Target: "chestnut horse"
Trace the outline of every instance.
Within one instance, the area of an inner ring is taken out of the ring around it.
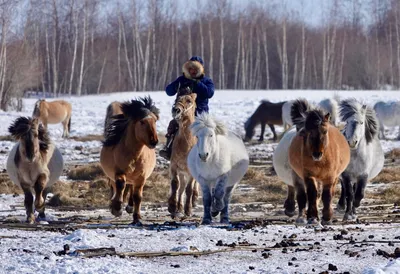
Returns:
[[[53,124],[62,123],[63,127],[63,132],[62,137],[64,138],[69,136],[71,121],[72,108],[71,104],[63,100],[58,100],[50,102],[43,100],[45,99],[39,99],[35,104],[34,110],[32,116],[32,117],[40,120],[43,124],[45,129],[47,130],[47,124]]]
[[[182,211],[183,203],[183,194],[185,191],[186,197],[184,212],[186,216],[191,216],[192,212],[192,207],[195,207],[198,196],[198,184],[192,176],[188,168],[187,159],[189,153],[192,147],[196,144],[197,140],[191,133],[190,126],[195,120],[196,100],[197,96],[196,92],[178,97],[172,110],[173,117],[179,123],[179,129],[172,145],[172,151],[170,163],[171,193],[168,202],[168,209],[172,217],[173,218]]]
[[[350,161],[350,149],[347,141],[340,131],[335,127],[330,124],[330,114],[318,109],[309,110],[308,103],[304,100],[296,100],[293,104],[291,112],[292,120],[295,125],[300,124],[304,124],[292,141],[289,148],[289,164],[297,175],[305,185],[306,195],[298,196],[299,213],[298,224],[305,221],[299,216],[304,216],[304,211],[307,200],[308,204],[307,217],[309,225],[319,222],[317,203],[319,188],[322,187],[323,216],[322,220],[322,224],[330,224],[333,213],[332,206],[331,207],[335,187],[341,174],[346,168]]]
[[[14,139],[18,141],[11,150],[7,160],[7,172],[11,180],[22,189],[25,195],[24,203],[26,208],[27,222],[32,224],[35,220],[33,205],[39,213],[39,218],[45,218],[45,204],[48,188],[56,182],[60,176],[63,170],[63,158],[61,153],[50,140],[46,131],[37,119],[33,119],[29,117],[18,117],[15,121],[9,128],[9,132]],[[35,202],[33,199],[33,190],[35,193]]]
[[[130,198],[134,202],[133,223],[139,225],[141,217],[140,210],[143,188],[146,181],[153,171],[156,163],[156,155],[154,149],[158,143],[158,138],[156,128],[156,123],[159,118],[159,110],[155,106],[150,96],[127,102],[121,103],[121,109],[123,114],[113,116],[106,130],[106,137],[100,153],[100,161],[103,171],[111,180],[113,191],[113,196],[110,203],[111,213],[115,216],[120,216],[122,213],[123,195],[127,185],[133,185],[133,191]]]
[[[265,127],[267,123],[273,134],[273,140],[276,141],[278,137],[277,136],[274,125],[283,125],[282,114],[282,107],[285,102],[274,103],[267,101],[263,100],[257,109],[245,123],[244,127],[245,131],[245,137],[244,141],[246,142],[251,140],[255,133],[255,127],[259,124],[261,124],[261,133],[258,141],[263,142],[264,138]]]

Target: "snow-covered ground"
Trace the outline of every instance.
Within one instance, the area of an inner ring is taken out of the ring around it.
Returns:
[[[134,228],[112,229],[78,229],[66,235],[60,232],[13,230],[0,228],[0,273],[189,273],[318,273],[328,270],[330,263],[337,268],[337,273],[400,273],[400,262],[389,260],[376,254],[379,248],[392,254],[395,247],[399,247],[398,242],[391,246],[386,243],[348,244],[351,235],[356,242],[376,240],[391,240],[400,239],[400,225],[395,224],[352,225],[332,226],[332,230],[322,231],[291,225],[270,225],[247,230],[232,231],[222,228],[205,226],[160,232]],[[243,125],[245,121],[254,111],[263,98],[275,102],[302,97],[315,102],[338,94],[342,98],[353,97],[371,105],[380,100],[400,100],[400,92],[391,91],[250,91],[217,90],[214,97],[210,101],[210,112],[225,123],[233,131],[244,134]],[[92,134],[102,135],[106,107],[111,102],[131,99],[138,96],[151,95],[161,112],[158,128],[159,132],[165,132],[171,116],[170,111],[174,98],[166,96],[164,92],[138,93],[130,92],[91,96],[64,98],[72,103],[73,108],[71,136],[84,136]],[[285,251],[281,248],[264,251],[237,251],[196,257],[190,256],[148,258],[122,258],[115,256],[86,259],[72,255],[59,256],[52,253],[62,250],[64,244],[69,244],[71,251],[84,248],[115,247],[117,252],[168,251],[194,251],[217,250],[225,247],[216,245],[219,240],[227,244],[246,241],[258,247],[272,247],[296,233],[295,242],[301,246],[289,247]],[[97,161],[100,141],[83,142],[60,138],[62,131],[62,125],[49,125],[52,140],[61,148],[66,162],[88,162]],[[22,196],[14,197],[7,195],[0,195],[0,216],[17,216],[22,221],[24,214]],[[0,136],[7,135],[7,129],[14,119],[21,115],[31,115],[36,99],[25,99],[23,112],[0,112]],[[251,145],[247,148],[256,155],[271,155],[276,144],[264,143]],[[0,141],[0,169],[5,168],[5,159],[14,142]],[[386,152],[400,145],[400,141],[381,141]],[[398,134],[399,128],[386,129],[389,139],[394,139]],[[105,211],[82,212],[78,214],[104,214],[110,219],[110,213]],[[333,240],[334,236],[342,233],[343,228],[347,230],[343,240]],[[358,256],[351,257],[349,252],[358,252]],[[14,209],[15,203],[21,207]],[[283,129],[278,127],[279,133]]]

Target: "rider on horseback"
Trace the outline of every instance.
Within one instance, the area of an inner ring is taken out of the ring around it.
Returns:
[[[200,114],[200,113],[209,111],[208,103],[208,99],[214,95],[214,85],[211,79],[205,76],[204,69],[204,64],[202,58],[198,56],[193,56],[189,61],[185,62],[182,68],[184,74],[180,76],[166,87],[166,93],[170,96],[177,94],[177,97],[193,92],[197,94],[196,105],[196,115]],[[173,140],[178,130],[178,123],[174,119],[170,121],[165,137],[167,138],[165,147],[160,152],[160,156],[168,160],[170,159]]]

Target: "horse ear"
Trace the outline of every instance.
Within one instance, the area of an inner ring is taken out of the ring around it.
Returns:
[[[331,117],[331,115],[332,114],[328,113],[324,116],[324,122],[329,122]]]
[[[197,96],[197,94],[195,93],[191,93],[190,96],[194,99],[192,100],[196,100]]]

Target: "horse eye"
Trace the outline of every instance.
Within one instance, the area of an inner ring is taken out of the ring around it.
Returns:
[[[360,123],[362,126],[364,122],[360,122]]]
[[[213,134],[210,134],[210,137],[213,137]]]
[[[141,125],[144,125],[145,124],[144,121],[140,121]]]
[[[187,103],[191,103],[190,99],[187,99],[186,101]]]

